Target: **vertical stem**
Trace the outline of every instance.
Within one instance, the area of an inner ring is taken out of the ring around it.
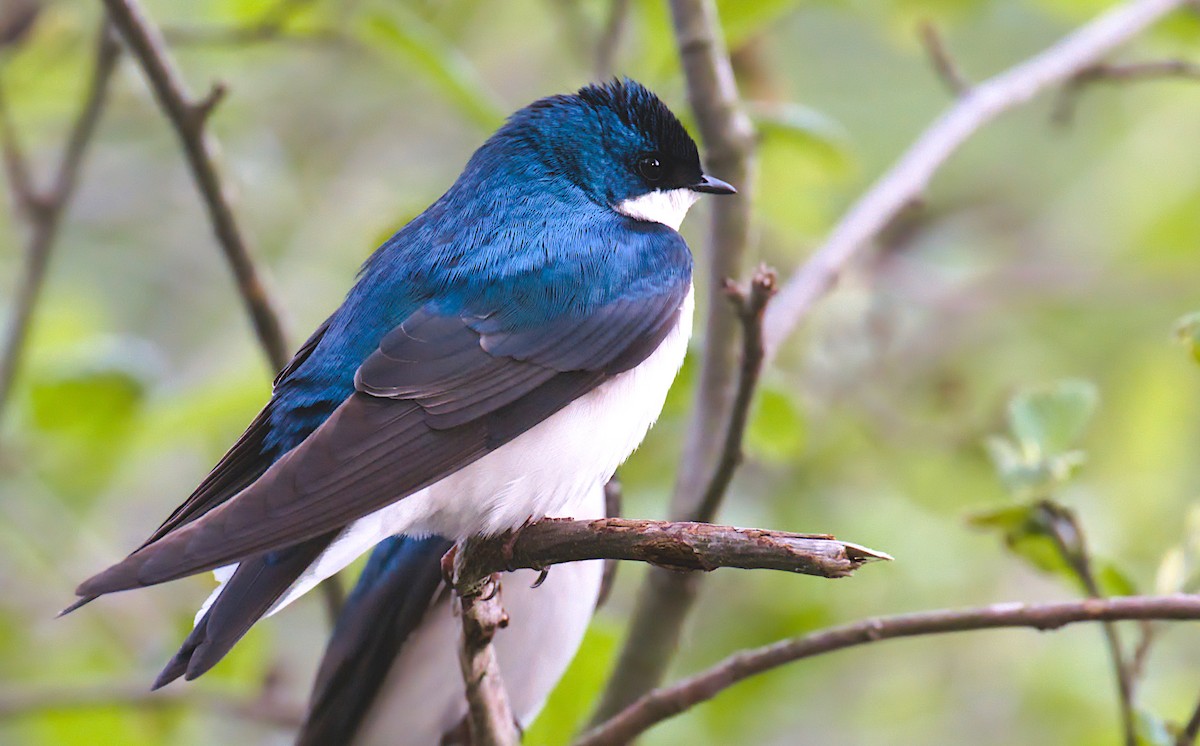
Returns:
[[[724,280],[740,275],[750,238],[750,212],[754,175],[754,129],[740,105],[732,68],[713,0],[670,0],[675,36],[680,53],[690,100],[704,145],[706,167],[713,175],[731,182],[740,190],[737,196],[712,201],[712,225],[705,263],[706,296],[702,358],[693,415],[670,508],[672,520],[709,521],[716,513],[721,497],[705,501],[704,496],[718,462],[731,414],[735,383],[739,367],[737,315],[724,296]],[[660,683],[677,650],[683,628],[700,586],[700,577],[652,568],[641,586],[625,643],[592,722],[602,722]]]
[[[30,236],[25,252],[21,279],[15,291],[0,353],[0,418],[11,393],[23,354],[35,307],[43,286],[50,257],[67,206],[74,195],[85,156],[104,108],[112,75],[121,52],[107,23],[102,21],[90,81],[83,106],[70,133],[62,158],[49,192],[45,194],[34,193],[24,161],[17,148],[14,129],[4,102],[0,101],[0,108],[11,187],[14,191],[18,208],[26,210],[30,223]]]

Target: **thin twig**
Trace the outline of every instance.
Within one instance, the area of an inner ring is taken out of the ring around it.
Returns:
[[[929,22],[923,22],[919,28],[919,35],[934,68],[940,79],[955,96],[960,97],[968,93],[971,88],[971,84],[950,55],[935,25]]]
[[[463,635],[459,650],[459,661],[464,680],[468,711],[467,722],[471,746],[515,746],[520,740],[492,642],[496,631],[507,626],[509,620],[500,602],[499,574],[494,574],[483,584],[477,584],[464,592],[459,584]],[[469,557],[469,548],[458,554],[460,558]]]
[[[1199,700],[1183,729],[1178,734],[1175,742],[1176,746],[1194,746],[1199,735],[1200,737],[1200,702]]]
[[[615,64],[617,56],[627,25],[630,4],[630,0],[610,0],[608,17],[596,47],[595,68],[595,76],[599,81],[612,77],[615,71]]]
[[[919,198],[937,171],[960,146],[992,120],[1054,86],[1061,85],[1184,4],[1187,0],[1136,0],[1113,8],[1041,53],[974,87],[931,124],[902,156],[841,218],[824,243],[786,283],[766,314],[765,327],[768,362],[777,353],[781,344],[798,326],[815,304],[833,285],[850,260],[881,231],[904,206]]]
[[[583,735],[573,746],[598,746],[627,743],[656,724],[710,699],[740,681],[791,662],[848,648],[889,639],[975,630],[1017,627],[1026,627],[1046,631],[1081,622],[1151,619],[1200,620],[1200,596],[1179,594],[1159,597],[1138,596],[1032,604],[1015,603],[957,610],[941,610],[874,618],[834,627],[760,648],[740,652],[703,672],[644,696],[607,722]]]
[[[742,108],[732,68],[713,0],[670,0],[674,31],[691,104],[704,145],[706,166],[711,173],[734,184],[740,191],[738,196],[711,200],[712,225],[704,263],[707,297],[703,347],[693,412],[672,498],[669,516],[677,520],[706,520],[714,513],[720,498],[705,501],[711,471],[708,466],[719,461],[730,423],[738,416],[733,411],[736,381],[739,373],[738,318],[724,297],[724,280],[739,276],[750,241],[755,142],[754,126]],[[697,593],[699,578],[652,569],[640,587],[631,623],[615,669],[608,682],[595,717],[601,720],[660,683],[677,649],[682,630]]]
[[[1090,554],[1082,527],[1073,511],[1050,501],[1043,501],[1037,508],[1043,513],[1046,525],[1058,552],[1082,585],[1089,598],[1100,599],[1103,595],[1093,572]],[[1136,746],[1137,741],[1135,713],[1133,699],[1133,680],[1116,624],[1105,620],[1102,625],[1110,660],[1116,680],[1124,743],[1128,746]]]
[[[1055,105],[1052,117],[1054,122],[1061,125],[1069,124],[1073,117],[1079,96],[1086,87],[1097,82],[1108,82],[1121,84],[1166,78],[1200,80],[1200,64],[1180,59],[1169,59],[1120,64],[1100,63],[1087,67],[1075,75],[1062,87]]]
[[[158,29],[135,0],[104,0],[110,17],[143,70],[155,96],[178,136],[192,174],[205,205],[217,240],[234,274],[241,297],[252,320],[256,334],[273,370],[281,370],[290,357],[275,303],[267,291],[247,241],[236,220],[228,192],[217,169],[217,144],[205,129],[205,122],[220,94],[197,99],[192,96],[174,63]]]
[[[110,83],[120,50],[107,23],[103,21],[99,32],[91,75],[83,105],[72,127],[57,170],[48,191],[41,192],[34,186],[28,163],[20,148],[14,126],[4,100],[0,99],[0,114],[6,169],[17,206],[25,215],[30,225],[30,234],[25,253],[25,262],[16,288],[0,354],[0,419],[11,393],[23,354],[34,310],[43,286],[50,256],[65,212],[75,192],[85,156],[106,103]]]
[[[777,276],[774,270],[762,266],[756,271],[745,289],[731,281],[726,281],[726,291],[741,324],[742,352],[736,390],[719,458],[699,503],[696,520],[709,521],[714,518],[743,456],[742,444],[754,395],[762,368],[764,353],[762,330],[763,316],[769,301],[776,291]]]

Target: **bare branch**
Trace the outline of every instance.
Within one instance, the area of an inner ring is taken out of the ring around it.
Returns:
[[[614,518],[583,520],[550,518],[536,522],[510,535],[472,542],[457,572],[457,586],[466,593],[493,572],[520,569],[543,569],[559,563],[596,559],[643,561],[672,571],[711,570],[724,567],[747,569],[771,569],[830,578],[846,577],[867,562],[892,559],[886,554],[822,534],[803,534],[691,522],[675,522]]]
[[[459,659],[465,686],[468,709],[467,723],[472,746],[516,746],[520,740],[492,643],[496,630],[508,626],[508,617],[501,604],[500,597],[499,574],[489,575],[483,586],[475,585],[468,591],[460,591],[463,636],[459,651]],[[468,549],[459,554],[460,559],[473,553]]]
[[[573,746],[598,746],[627,743],[656,724],[710,699],[740,681],[788,663],[848,648],[889,639],[975,630],[1017,627],[1026,627],[1045,631],[1080,622],[1157,619],[1200,620],[1200,596],[1179,594],[1159,597],[1125,597],[1032,604],[1012,603],[957,610],[942,610],[867,619],[735,654],[706,671],[644,696],[609,721],[583,735]]]
[[[51,252],[57,237],[62,218],[75,192],[85,155],[107,100],[109,86],[119,55],[119,49],[106,22],[101,24],[90,80],[81,110],[72,127],[57,170],[48,191],[40,192],[34,186],[27,161],[20,148],[15,130],[4,101],[0,99],[0,124],[4,145],[4,157],[10,184],[17,205],[25,214],[30,224],[30,233],[24,256],[24,265],[16,288],[0,354],[0,417],[11,392],[19,368],[34,310],[43,286]]]
[[[827,535],[812,535],[694,523],[607,518],[594,520],[542,519],[511,534],[469,541],[464,548],[443,560],[444,566],[453,561],[453,584],[461,600],[464,632],[460,654],[469,707],[473,743],[515,744],[510,738],[512,717],[490,643],[497,627],[504,627],[508,620],[495,597],[499,586],[498,572],[519,569],[544,569],[559,563],[597,559],[642,561],[675,571],[713,570],[719,567],[780,570],[830,578],[846,577],[868,562],[891,559],[887,554],[837,540]],[[754,308],[755,298],[769,293],[769,289],[751,289],[745,297],[746,308]]]
[[[280,370],[290,357],[276,305],[267,292],[247,242],[236,220],[230,200],[217,168],[217,145],[204,127],[207,116],[220,97],[219,86],[206,99],[196,100],[190,94],[165,45],[160,32],[135,0],[104,0],[110,17],[143,70],[162,109],[173,125],[206,208],[216,237],[234,274],[244,304],[251,317],[255,332],[273,370]]]
[[[677,520],[708,520],[715,512],[721,497],[706,498],[713,473],[709,465],[719,462],[731,423],[739,417],[733,412],[736,380],[739,372],[738,318],[724,298],[724,280],[739,276],[749,244],[755,145],[754,127],[741,106],[735,79],[713,0],[671,0],[670,8],[691,104],[703,142],[706,166],[715,175],[736,185],[740,195],[711,200],[712,225],[704,263],[707,299],[702,357],[692,416],[670,508],[670,516]],[[692,606],[698,583],[696,576],[683,576],[652,569],[641,586],[629,631],[616,668],[607,685],[596,718],[609,716],[660,682],[676,650],[684,622]]]
[[[1026,102],[1043,91],[1066,82],[1168,14],[1184,5],[1187,0],[1136,0],[1115,7],[1041,53],[976,86],[934,122],[883,176],[852,206],[832,230],[823,246],[788,280],[765,317],[767,356],[769,361],[816,303],[834,284],[846,265],[862,247],[872,241],[903,207],[919,197],[938,170],[963,143],[998,116]]]
[[[932,23],[926,22],[919,26],[919,35],[936,72],[951,93],[958,97],[965,95],[971,90],[971,84],[950,55],[936,27]]]

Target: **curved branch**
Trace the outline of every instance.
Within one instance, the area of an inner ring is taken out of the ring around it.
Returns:
[[[0,417],[14,384],[35,306],[43,285],[50,255],[64,214],[75,192],[85,156],[106,103],[110,82],[121,51],[105,21],[100,29],[90,81],[83,106],[72,128],[59,166],[49,190],[42,194],[33,186],[27,163],[17,143],[15,131],[4,103],[0,99],[0,126],[3,130],[5,166],[18,209],[25,213],[31,225],[31,232],[25,252],[25,263],[15,292],[0,354]]]
[[[767,313],[765,325],[768,360],[772,359],[785,339],[796,329],[818,299],[830,289],[854,254],[871,241],[908,205],[918,199],[939,168],[975,133],[1002,114],[1026,102],[1047,89],[1064,84],[1174,10],[1186,4],[1189,0],[1137,0],[1113,8],[1041,53],[971,88],[926,130],[900,159],[851,207],[832,230],[824,245],[789,279]]]
[[[1200,620],[1200,596],[1180,594],[1160,597],[1123,597],[1034,604],[1012,603],[957,610],[941,610],[874,618],[827,629],[760,648],[740,652],[705,671],[642,697],[610,720],[585,733],[573,746],[603,746],[627,743],[656,724],[714,697],[724,690],[745,679],[791,662],[848,648],[889,639],[975,630],[1020,627],[1046,631],[1081,622],[1159,619],[1168,620]]]
[[[135,0],[104,0],[110,17],[144,72],[155,96],[179,138],[191,172],[206,207],[213,230],[234,275],[243,302],[251,318],[256,334],[273,370],[282,370],[290,356],[276,305],[269,295],[252,256],[249,246],[237,222],[227,193],[217,169],[217,144],[206,131],[205,122],[225,90],[219,85],[214,85],[208,95],[200,99],[193,98],[169,54],[160,32]]]

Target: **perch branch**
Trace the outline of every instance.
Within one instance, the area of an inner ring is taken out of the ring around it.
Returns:
[[[490,574],[484,583],[471,583],[469,590],[463,591],[463,580],[456,581],[461,607],[463,636],[459,651],[460,666],[464,680],[468,709],[467,723],[471,746],[515,746],[520,740],[492,642],[496,631],[507,626],[508,618],[501,604],[499,574]],[[458,555],[466,558],[469,549]]]
[[[1123,597],[1034,604],[1014,603],[956,610],[940,610],[867,619],[735,654],[706,671],[645,695],[613,718],[583,735],[573,746],[602,746],[627,743],[656,724],[710,699],[740,681],[791,662],[848,648],[889,639],[975,630],[1017,627],[1026,627],[1045,631],[1080,622],[1159,619],[1166,620],[1200,620],[1200,596],[1179,594],[1159,597]]]
[[[595,520],[542,519],[510,535],[475,542],[461,555],[456,585],[466,594],[494,572],[522,569],[543,569],[560,563],[599,559],[643,561],[671,571],[709,571],[722,567],[749,569],[771,569],[830,578],[846,577],[867,562],[892,559],[886,554],[822,534],[803,534],[691,522],[674,522],[603,517]]]
[[[754,176],[755,131],[749,117],[742,108],[732,67],[713,0],[670,0],[670,10],[690,102],[704,146],[706,166],[716,176],[732,183],[741,191],[737,196],[710,200],[711,225],[704,265],[707,284],[703,344],[692,416],[668,515],[677,520],[708,520],[721,500],[706,498],[711,481],[709,464],[718,463],[730,424],[738,416],[732,411],[739,366],[737,332],[738,318],[726,301],[723,281],[740,275],[750,241],[750,222]],[[607,684],[595,718],[605,718],[660,683],[677,648],[680,635],[698,589],[698,578],[651,569],[639,590],[631,624],[615,670]]]
[[[543,519],[508,535],[472,540],[443,561],[453,561],[454,586],[460,599],[463,619],[463,636],[459,654],[469,708],[468,720],[473,744],[516,744],[511,712],[491,643],[495,631],[508,623],[498,597],[499,572],[520,569],[544,569],[559,563],[598,559],[642,561],[675,571],[713,570],[719,567],[772,569],[831,578],[846,577],[867,562],[891,559],[888,555],[853,544],[841,542],[828,535],[811,535],[695,523],[606,518],[594,520]]]
[[[1184,5],[1188,0],[1137,0],[1116,6],[1037,55],[973,87],[932,123],[884,175],[850,208],[832,230],[825,242],[787,282],[767,313],[765,323],[767,359],[771,361],[784,340],[797,328],[812,307],[832,286],[853,256],[880,233],[904,207],[918,199],[940,167],[975,133],[1002,114],[1026,102],[1047,89],[1064,84],[1168,14]]]
[[[0,416],[9,397],[19,368],[34,310],[43,286],[51,252],[68,205],[74,195],[85,156],[106,103],[110,83],[120,50],[107,23],[103,22],[100,29],[91,75],[81,110],[73,125],[51,186],[43,193],[34,186],[28,163],[21,149],[5,101],[0,98],[0,129],[2,133],[5,166],[18,210],[24,213],[30,225],[30,233],[24,256],[24,265],[16,288],[0,354]]]

